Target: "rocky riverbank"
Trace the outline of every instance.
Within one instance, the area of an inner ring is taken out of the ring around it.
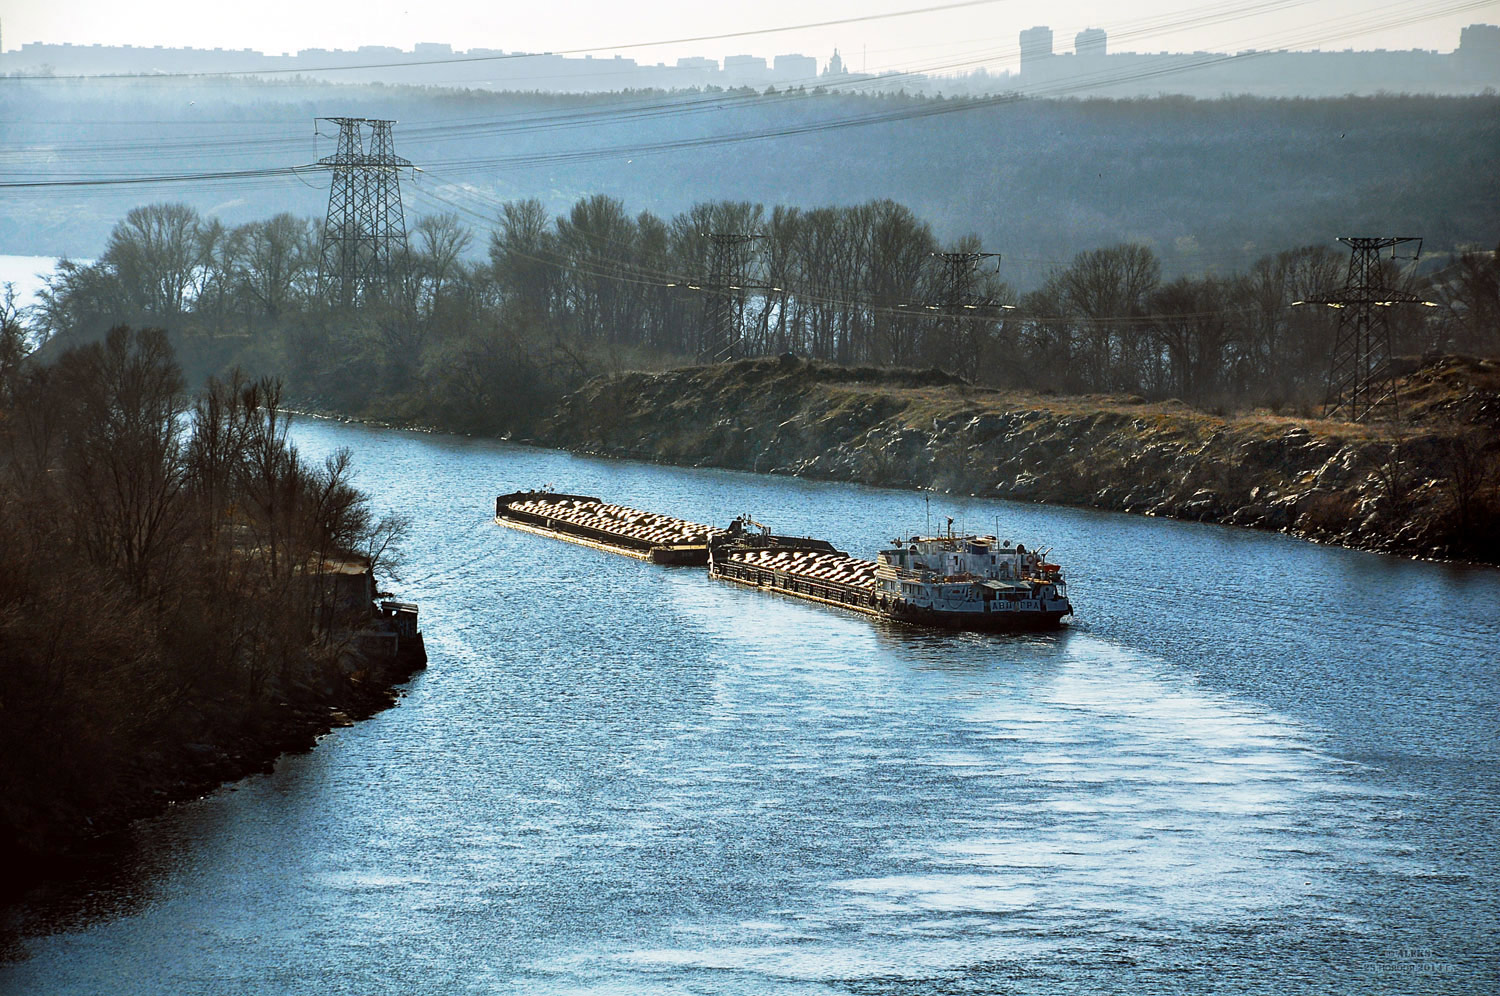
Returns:
[[[1415,369],[1400,382],[1400,422],[1365,425],[1267,413],[1219,417],[1183,405],[1114,397],[1053,397],[976,389],[939,372],[854,370],[788,358],[598,378],[564,400],[539,441],[576,451],[686,465],[702,465],[1011,499],[1059,503],[1281,531],[1316,541],[1419,557],[1500,563],[1500,361],[1448,356]]]

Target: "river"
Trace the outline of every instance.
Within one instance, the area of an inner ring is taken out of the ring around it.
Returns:
[[[38,304],[38,293],[45,288],[46,281],[56,270],[58,258],[47,256],[28,256],[0,254],[0,291],[8,284],[13,286],[16,296],[15,304],[19,309]],[[85,259],[78,262],[91,262]]]
[[[495,526],[494,495],[543,483],[720,524],[746,510],[783,532],[817,534],[867,556],[889,537],[924,527],[928,510],[917,493],[593,459],[490,441],[303,420],[294,435],[308,458],[349,446],[378,509],[404,511],[414,522],[398,591],[420,601],[431,665],[396,708],[327,737],[315,750],[137,827],[124,853],[88,881],[38,895],[22,913],[31,933],[0,973],[0,991],[19,993],[721,993],[770,994],[1494,992],[1498,983],[1500,572],[1397,560],[1224,527],[934,495],[931,511],[1016,541],[1054,546],[1079,615],[1063,634],[1002,637],[925,632],[713,581],[700,570],[654,566]]]

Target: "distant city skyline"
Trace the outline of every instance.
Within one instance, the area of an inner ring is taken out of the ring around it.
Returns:
[[[1105,29],[1087,28],[1074,35],[1071,47],[1048,26],[1036,25],[1019,32],[1020,70],[942,75],[915,73],[863,74],[849,70],[837,50],[821,65],[814,56],[790,53],[774,56],[681,57],[673,64],[643,64],[624,56],[501,53],[494,49],[457,50],[445,43],[417,43],[411,50],[382,46],[341,49],[308,48],[291,55],[272,55],[252,50],[30,43],[0,54],[0,73],[9,78],[53,78],[135,76],[150,78],[230,74],[331,82],[454,87],[483,90],[588,93],[633,90],[683,91],[708,88],[776,89],[822,87],[844,92],[901,91],[910,94],[965,96],[1006,93],[1032,97],[1185,95],[1206,98],[1235,94],[1274,97],[1334,96],[1399,92],[1456,95],[1500,88],[1500,26],[1476,24],[1462,28],[1457,52],[1415,49],[1146,53],[1115,50]]]
[[[276,55],[308,49],[355,49],[376,44],[410,51],[419,43],[444,43],[458,50],[484,49],[625,56],[647,66],[692,57],[724,58],[744,54],[767,59],[794,53],[814,56],[822,69],[836,47],[849,70],[876,72],[899,70],[945,75],[981,69],[1015,71],[1019,66],[1018,31],[1036,24],[1053,28],[1061,51],[1070,50],[1076,32],[1097,27],[1109,33],[1112,51],[1159,52],[1338,49],[1454,50],[1464,25],[1500,21],[1500,0],[1221,0],[1209,4],[1172,0],[1139,0],[1108,6],[1077,0],[977,0],[958,7],[933,0],[889,0],[874,6],[866,0],[768,0],[751,10],[720,11],[672,0],[652,0],[634,5],[571,0],[542,7],[484,6],[453,0],[324,0],[316,6],[290,0],[266,0],[250,5],[207,6],[186,0],[148,0],[128,6],[109,0],[53,0],[48,4],[27,2],[0,15],[0,44],[6,52],[32,42],[238,49],[249,49]]]

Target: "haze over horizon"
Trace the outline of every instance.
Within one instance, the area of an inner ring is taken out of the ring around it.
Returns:
[[[1090,26],[1108,31],[1112,51],[1161,52],[1340,49],[1454,50],[1464,25],[1500,21],[1500,0],[1429,0],[1373,3],[1360,0],[1221,0],[1209,4],[1172,0],[1135,0],[1113,10],[1085,0],[1061,0],[1045,4],[1020,0],[975,0],[953,3],[888,0],[874,6],[854,0],[770,0],[751,14],[663,0],[624,7],[595,0],[574,0],[547,8],[479,9],[456,0],[433,0],[417,9],[407,0],[331,0],[313,7],[290,0],[270,0],[248,7],[206,8],[189,0],[152,0],[127,7],[100,0],[58,0],[48,5],[26,5],[0,19],[0,50],[13,51],[25,43],[251,49],[274,55],[315,48],[353,50],[365,45],[409,49],[417,43],[444,43],[464,52],[471,49],[625,56],[646,64],[696,56],[805,54],[818,58],[821,67],[836,48],[850,70],[949,73],[1017,68],[1019,30],[1044,23],[1055,31],[1060,51],[1071,50],[1074,33]]]

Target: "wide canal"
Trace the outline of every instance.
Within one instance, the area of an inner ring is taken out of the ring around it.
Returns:
[[[138,827],[117,866],[89,881],[39,895],[21,915],[30,932],[0,968],[0,991],[20,993],[630,993],[861,994],[1165,992],[1495,992],[1500,875],[1500,572],[1402,561],[1245,531],[1063,509],[932,496],[931,519],[1056,548],[1078,616],[1064,633],[1001,637],[925,632],[713,581],[701,570],[658,567],[493,525],[495,494],[544,484],[719,524],[744,511],[784,532],[820,535],[859,555],[927,525],[922,494],[584,458],[489,441],[303,420],[294,431],[304,457],[349,447],[376,508],[412,518],[399,592],[420,602],[431,663],[397,708],[326,738],[315,750]]]

